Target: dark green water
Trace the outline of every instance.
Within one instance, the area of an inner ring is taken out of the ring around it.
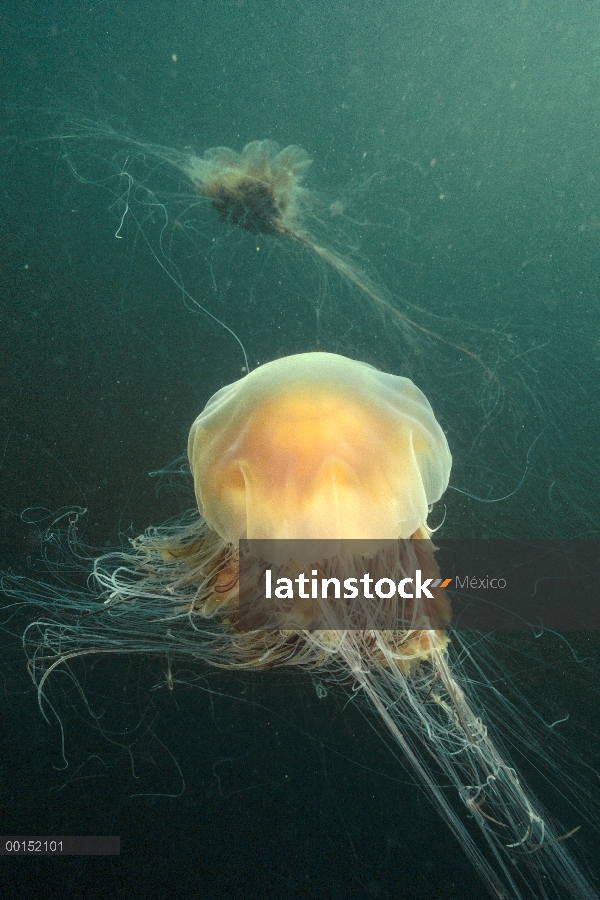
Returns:
[[[227,332],[186,308],[181,292],[156,261],[157,256],[188,292],[239,334],[251,365],[313,348],[340,352],[413,379],[425,391],[447,433],[454,460],[451,488],[431,517],[450,536],[593,537],[599,528],[598,420],[600,181],[599,168],[600,6],[592,2],[411,3],[317,2],[104,2],[93,4],[14,2],[3,5],[3,141],[0,447],[2,567],[21,572],[39,549],[38,530],[20,519],[23,508],[86,507],[83,540],[102,548],[165,519],[192,502],[183,489],[161,489],[147,476],[184,453],[189,425],[214,391],[242,375],[243,354]],[[16,898],[32,891],[24,873],[53,871],[54,891],[91,896],[100,878],[109,896],[289,897],[478,898],[484,891],[444,826],[358,713],[332,697],[319,701],[308,677],[286,673],[239,680],[212,675],[194,688],[151,691],[161,678],[162,663],[145,660],[86,668],[86,688],[119,736],[113,745],[94,730],[66,687],[63,715],[68,770],[62,771],[59,730],[42,722],[18,647],[8,642],[5,667],[6,739],[1,801],[7,832],[121,834],[128,851],[115,860],[45,861],[10,860],[4,868]],[[213,211],[146,155],[106,138],[60,142],[49,138],[85,118],[139,140],[197,152],[266,138],[304,147],[315,160],[306,181],[315,198],[308,227],[393,292],[395,305],[418,326],[401,327],[299,247],[226,229]],[[597,766],[598,636],[576,635],[574,654],[554,637],[503,654],[510,680],[553,721],[570,714],[563,731],[575,754]],[[135,779],[122,736],[147,710],[133,752]],[[550,794],[544,801],[572,828],[581,821]],[[593,860],[599,835],[586,825],[580,854]],[[133,796],[179,792],[178,765],[187,783],[181,798]],[[598,777],[581,775],[584,792],[597,793]],[[144,181],[132,189],[125,171]]]

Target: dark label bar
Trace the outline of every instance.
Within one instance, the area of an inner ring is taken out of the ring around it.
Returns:
[[[120,855],[120,837],[108,836],[0,836],[0,855],[51,856],[88,855],[92,856]]]
[[[240,540],[239,545],[239,616],[236,626],[240,631],[362,630],[465,630],[486,631],[509,630],[600,630],[600,542],[596,540],[457,540],[433,536],[433,542],[425,540],[352,541],[348,540]]]

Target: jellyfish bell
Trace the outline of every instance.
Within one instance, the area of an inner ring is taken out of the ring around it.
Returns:
[[[411,537],[426,521],[429,507],[441,497],[448,483],[451,461],[447,441],[425,396],[409,379],[381,372],[368,365],[332,353],[316,352],[292,356],[270,362],[223,389],[210,400],[191,428],[188,449],[199,511],[209,526],[231,545],[243,538],[252,540],[317,539],[333,541],[360,539],[375,542]]]
[[[308,152],[297,146],[291,145],[281,150],[275,142],[264,140],[248,143],[240,153],[225,147],[213,148],[205,152],[203,159],[192,157],[187,165],[187,172],[192,181],[209,199],[223,220],[247,230],[254,234],[282,234],[293,228],[299,215],[301,199],[304,192],[301,182],[304,172],[311,162]]]

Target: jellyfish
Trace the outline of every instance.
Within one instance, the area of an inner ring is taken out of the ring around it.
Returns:
[[[495,376],[478,355],[419,323],[398,309],[388,291],[377,283],[361,268],[333,249],[316,240],[305,223],[306,214],[311,209],[313,197],[302,181],[313,160],[304,149],[296,145],[290,145],[282,149],[274,140],[251,141],[239,152],[227,147],[207,149],[202,157],[152,145],[147,149],[181,171],[191,182],[195,190],[207,197],[223,221],[258,235],[279,236],[295,242],[313,254],[373,302],[380,310],[407,329],[412,329],[449,346],[476,361],[490,379],[495,382]],[[417,306],[414,312],[424,312]]]
[[[173,161],[190,180],[196,190],[207,196],[223,221],[244,228],[252,233],[283,236],[295,241],[324,261],[351,283],[365,293],[382,308],[403,321],[410,321],[385,298],[383,290],[376,287],[365,273],[352,266],[338,253],[318,243],[311,235],[304,222],[304,217],[311,206],[311,194],[302,182],[312,159],[303,148],[293,144],[281,149],[276,142],[269,140],[249,142],[240,153],[226,147],[211,148],[201,157],[176,155],[163,151],[164,157]]]
[[[151,654],[235,671],[293,666],[309,672],[323,683],[339,684],[367,705],[389,735],[472,862],[493,898],[592,898],[598,896],[568,851],[568,834],[549,817],[511,763],[500,737],[494,734],[460,674],[461,637],[448,631],[452,609],[437,567],[428,514],[447,488],[452,461],[446,438],[425,395],[408,379],[379,371],[368,364],[331,353],[313,352],[273,360],[215,393],[191,427],[187,450],[198,508],[182,518],[150,529],[132,541],[132,550],[106,554],[90,562],[93,590],[68,592],[63,565],[61,585],[45,587],[15,576],[3,579],[6,594],[39,596],[51,611],[30,623],[23,638],[42,710],[49,677],[77,657],[106,654]],[[337,587],[348,579],[362,586],[340,604]],[[439,778],[454,787],[467,812],[453,804]],[[77,550],[75,513],[68,531],[70,546]],[[418,580],[430,587],[418,596]],[[291,600],[286,587],[299,585]]]
[[[339,275],[367,296],[383,311],[401,323],[448,343],[445,339],[419,324],[396,308],[383,288],[376,285],[366,273],[334,250],[323,245],[314,238],[304,223],[304,216],[311,206],[311,194],[303,184],[304,174],[313,161],[303,148],[292,144],[282,149],[276,142],[269,140],[249,142],[240,153],[226,147],[212,148],[204,152],[204,157],[171,155],[172,160],[178,159],[180,167],[196,189],[207,197],[224,222],[246,229],[250,233],[285,237],[299,244],[336,271]]]
[[[450,336],[448,324],[459,322],[439,315],[439,310],[427,310],[392,291],[369,273],[369,265],[344,252],[345,241],[323,232],[323,223],[317,212],[323,204],[317,194],[306,185],[306,177],[313,160],[306,150],[294,144],[283,147],[269,139],[250,141],[239,151],[226,147],[208,148],[203,154],[138,140],[94,122],[83,120],[63,125],[54,137],[65,145],[64,155],[74,176],[80,181],[97,185],[108,191],[112,198],[111,208],[119,224],[114,236],[123,238],[127,219],[131,219],[157,262],[182,293],[186,306],[200,312],[230,334],[241,346],[246,370],[248,363],[243,342],[223,314],[217,316],[207,301],[194,295],[182,274],[182,265],[174,259],[172,242],[179,227],[187,239],[196,239],[199,232],[210,232],[210,222],[186,222],[186,217],[207,201],[224,224],[252,234],[301,247],[353,288],[358,297],[367,298],[387,321],[399,326],[406,341],[417,346],[419,338],[447,346],[453,351],[473,361],[484,376],[492,394],[492,408],[503,388],[493,367],[488,366],[480,353],[485,329],[479,328],[479,348],[475,351],[465,346],[460,336]],[[70,149],[78,141],[114,144],[124,149],[111,160],[110,175],[99,178],[88,176],[86,164],[77,165]],[[181,222],[175,217],[171,241],[167,237],[172,210],[183,201],[186,209]],[[178,191],[162,190],[165,174],[178,180]],[[148,222],[160,221],[158,242],[150,239]],[[194,252],[186,251],[183,266],[188,273]],[[182,177],[189,191],[181,195]],[[212,266],[207,256],[211,270],[212,287],[216,288]],[[494,343],[500,337],[497,331],[492,333]],[[196,248],[195,259],[199,263],[200,251]]]

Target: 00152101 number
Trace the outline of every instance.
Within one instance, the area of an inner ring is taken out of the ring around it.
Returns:
[[[8,840],[4,842],[4,849],[7,854],[14,853],[63,853],[63,844],[62,840],[35,839],[22,839]]]

